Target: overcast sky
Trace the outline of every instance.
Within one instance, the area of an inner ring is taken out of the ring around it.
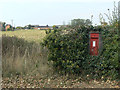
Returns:
[[[15,26],[24,26],[28,24],[39,25],[59,25],[63,24],[64,21],[66,25],[69,21],[70,23],[70,20],[79,18],[82,19],[91,19],[91,15],[93,15],[93,24],[99,24],[99,14],[102,13],[104,13],[103,14],[108,12],[107,9],[113,10],[113,7],[114,1],[116,1],[116,5],[119,0],[101,0],[100,1],[96,0],[0,0],[0,21],[3,21],[9,24],[11,24],[11,20],[13,19],[13,22]]]

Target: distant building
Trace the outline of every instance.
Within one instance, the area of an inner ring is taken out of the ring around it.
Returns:
[[[56,25],[55,24],[56,28],[60,29],[61,27],[61,29],[69,27],[69,25]]]
[[[49,25],[43,26],[36,25],[32,25],[28,24],[30,25],[26,25],[24,29],[26,30],[29,29],[35,29],[42,30],[46,30],[51,29],[52,31],[54,26],[55,26],[56,29],[63,28],[67,28],[69,26],[67,25],[58,25],[48,26]]]
[[[58,28],[60,28],[64,25],[54,25]]]
[[[49,25],[44,26],[34,25],[29,25],[25,26],[26,28],[27,29],[34,29],[45,30],[52,29],[52,26],[47,26]]]
[[[31,25],[31,29],[38,29],[39,25]]]
[[[47,25],[48,26],[38,26],[37,28],[41,30],[47,30],[51,28]]]

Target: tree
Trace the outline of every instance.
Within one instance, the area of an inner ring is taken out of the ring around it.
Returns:
[[[93,23],[88,19],[84,20],[86,19],[74,19],[72,20],[71,21],[71,26],[79,27],[85,25],[91,25]]]
[[[53,25],[53,28],[54,30],[58,28],[56,25]]]
[[[17,29],[25,29],[23,27],[19,26],[17,27],[15,28]]]
[[[28,26],[28,29],[31,29],[32,28],[30,23]]]
[[[92,21],[91,23],[90,19],[86,19],[85,22],[86,25],[92,25]]]

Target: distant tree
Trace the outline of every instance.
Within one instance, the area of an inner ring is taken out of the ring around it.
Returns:
[[[9,29],[8,27],[7,30],[8,31],[14,31],[14,28],[10,25]],[[6,24],[5,28],[7,26]]]
[[[88,19],[84,20],[86,19],[74,19],[72,20],[71,21],[71,26],[77,26],[77,27],[85,25],[92,25],[92,22]]]
[[[85,25],[92,25],[92,21],[91,23],[90,19],[86,19],[85,21]]]
[[[14,30],[17,28],[13,27],[13,31]]]
[[[7,31],[12,31],[12,29],[10,28],[8,28]]]
[[[28,26],[25,26],[22,28],[27,29],[28,29]]]
[[[18,26],[18,27],[15,28],[17,29],[24,29],[24,27],[22,27]]]
[[[32,25],[30,23],[28,26],[28,29],[31,29],[32,27]]]
[[[58,28],[56,25],[53,25],[53,28],[54,30]]]

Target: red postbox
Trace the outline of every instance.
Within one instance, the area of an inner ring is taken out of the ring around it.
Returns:
[[[94,55],[97,56],[98,55],[99,47],[99,33],[92,32],[94,33],[90,33],[90,55]]]

